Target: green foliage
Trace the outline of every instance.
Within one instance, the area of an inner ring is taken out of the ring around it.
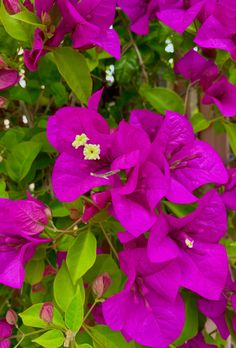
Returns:
[[[65,315],[65,321],[66,325],[71,331],[75,333],[78,332],[81,327],[83,322],[84,312],[83,308],[84,306],[83,299],[81,294],[78,290],[76,294],[71,300],[69,305],[66,310]]]
[[[60,47],[53,51],[55,62],[61,74],[69,86],[76,96],[82,103],[87,104],[87,103],[92,91],[92,81],[88,67],[85,59],[83,55],[69,47]]]
[[[11,179],[17,182],[20,182],[29,172],[31,168],[33,162],[39,153],[41,149],[42,145],[34,142],[29,141],[27,142],[23,142],[19,144],[12,148],[12,150],[6,162],[6,169],[7,173]]]
[[[68,251],[68,255],[66,260],[67,264],[72,280],[74,284],[91,268],[94,263],[96,259],[96,239],[92,233],[88,231],[80,233]]]
[[[167,111],[165,110],[170,110],[178,112],[183,114],[184,112],[184,104],[182,98],[176,93],[172,90],[166,88],[160,87],[155,87],[153,88],[147,85],[142,85],[139,91],[141,96],[158,112],[162,114],[163,114]]]
[[[48,331],[36,339],[32,340],[32,342],[34,342],[38,344],[43,347],[50,348],[52,347],[57,348],[62,346],[65,339],[63,333],[60,331],[56,329],[54,329]]]

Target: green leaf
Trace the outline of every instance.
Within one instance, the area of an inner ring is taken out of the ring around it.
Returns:
[[[153,88],[147,85],[142,85],[140,88],[139,92],[142,97],[148,102],[149,102],[156,111],[162,114],[165,114],[166,110],[170,110],[178,112],[182,114],[184,113],[184,103],[182,99],[178,94],[171,90],[166,88],[160,87],[155,87]]]
[[[178,217],[182,217],[187,215],[191,213],[195,210],[196,206],[196,204],[177,204],[167,201],[164,200],[162,203],[166,206]]]
[[[226,123],[224,125],[226,131],[229,138],[229,142],[232,150],[235,156],[236,154],[236,124],[232,124]]]
[[[81,345],[76,345],[77,348],[92,348],[92,346],[88,344],[79,344]]]
[[[49,348],[54,347],[52,348],[57,348],[62,346],[64,342],[65,338],[62,332],[56,329],[54,329],[45,333],[36,339],[32,340],[32,342],[34,342],[44,347]]]
[[[69,47],[59,47],[53,51],[54,58],[59,71],[63,77],[78,99],[83,103],[87,104],[87,103],[92,91],[92,80],[90,74],[89,69],[87,65],[86,60],[82,54],[75,50]]]
[[[41,132],[35,135],[31,138],[31,141],[35,142],[39,144],[41,144],[41,151],[44,152],[51,153],[55,153],[56,151],[49,143],[46,134],[46,132]]]
[[[17,128],[8,129],[7,132],[6,130],[0,140],[0,144],[4,147],[9,150],[13,150],[11,149],[18,144],[23,140],[25,136],[25,130],[19,127]]]
[[[100,347],[107,348],[135,348],[135,346],[134,342],[131,342],[127,343],[127,342],[124,338],[120,332],[116,332],[111,330],[109,327],[101,325],[97,326],[91,327],[89,329],[92,333],[93,337],[95,337],[97,341],[93,340],[94,346],[94,348],[102,348]]]
[[[22,320],[24,325],[32,327],[41,328],[48,328],[48,323],[44,322],[39,316],[43,303],[38,303],[30,307],[23,312],[19,314]],[[57,326],[58,327],[65,328],[65,325],[62,317],[60,313],[57,308],[54,307],[53,322],[53,324]]]
[[[187,292],[183,294],[183,298],[185,303],[185,323],[184,327],[180,336],[174,343],[174,345],[179,346],[181,346],[186,341],[190,339],[195,336],[198,332],[198,310],[196,302],[196,296],[189,292]]]
[[[0,20],[2,23],[7,33],[12,37],[17,40],[22,41],[26,41],[24,42],[30,41],[30,38],[31,34],[28,25],[16,19],[11,15],[7,12],[3,4],[1,4],[0,11]]]
[[[0,198],[8,198],[9,196],[7,192],[6,191],[6,185],[5,181],[1,180],[0,181]]]
[[[11,18],[15,19],[16,20],[21,21],[25,23],[29,24],[38,28],[44,29],[46,28],[45,25],[41,24],[38,18],[34,13],[30,11],[25,8],[24,10],[16,14],[12,15],[11,14]]]
[[[66,263],[65,265],[64,261],[56,276],[54,282],[54,297],[59,307],[65,312],[70,304],[71,300],[75,294],[75,289],[72,282],[70,275],[67,268]]]
[[[26,264],[25,268],[26,274],[26,280],[29,284],[33,285],[38,283],[42,280],[45,267],[45,265],[44,260],[31,260]]]
[[[6,167],[7,173],[11,179],[17,182],[19,182],[27,175],[31,168],[33,162],[39,153],[42,145],[34,142],[29,141],[27,142],[23,142],[13,148],[11,153],[7,159],[6,163]]]
[[[74,284],[91,268],[94,263],[96,259],[96,239],[92,233],[88,231],[82,233],[78,236],[73,244],[69,249],[66,261],[70,273]]]
[[[199,112],[199,113],[194,114],[193,117],[190,118],[190,123],[191,121],[194,131],[194,133],[197,133],[208,128],[211,124],[211,121],[206,119],[203,114]]]
[[[65,322],[67,327],[74,333],[78,332],[81,327],[83,322],[84,312],[84,305],[82,297],[79,291],[78,291],[71,301],[65,313]]]

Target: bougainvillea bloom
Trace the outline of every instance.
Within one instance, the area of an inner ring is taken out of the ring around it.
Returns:
[[[33,199],[14,201],[2,198],[0,201],[0,242],[0,281],[1,283],[14,288],[19,288],[22,286],[24,279],[24,265],[33,255],[38,244],[47,242],[48,241],[37,237],[44,230],[45,226],[48,222],[48,208],[38,201]]]
[[[175,68],[175,72],[182,75],[193,83],[199,83],[203,89],[204,93],[202,100],[202,104],[215,104],[219,109],[224,116],[235,116],[236,102],[236,87],[227,80],[226,76],[219,77],[218,66],[211,60],[207,60],[194,50],[191,50],[182,58],[176,63]]]
[[[190,203],[196,201],[196,197],[193,196],[192,192],[199,187],[208,183],[218,183],[222,184],[227,182],[228,176],[222,161],[219,156],[211,146],[205,142],[196,139],[190,122],[183,116],[177,113],[168,111],[157,135],[153,143],[151,152],[153,161],[158,161],[163,167],[163,169],[170,178],[170,188],[166,196],[170,200],[176,203]]]
[[[156,16],[156,12],[158,8],[158,0],[150,0],[146,1],[140,0],[133,0],[129,1],[125,0],[118,0],[118,4],[121,8],[129,17],[131,21],[131,30],[135,33],[139,35],[147,35],[149,31],[149,21],[155,18]]]
[[[9,14],[13,15],[21,11],[19,0],[3,0],[3,3],[5,7]]]
[[[216,348],[216,346],[214,345],[205,343],[202,333],[199,333],[197,336],[188,341],[183,345],[182,344],[181,348]]]
[[[7,338],[10,337],[12,335],[13,327],[14,326],[9,325],[4,319],[0,320],[0,348],[10,348],[11,344],[10,340]]]
[[[163,214],[159,216],[155,225],[151,230],[148,247],[148,252],[150,259],[154,262],[162,262],[171,259],[179,258],[179,265],[182,274],[181,285],[197,293],[203,297],[212,300],[218,300],[225,285],[228,272],[228,261],[225,248],[223,245],[218,244],[219,240],[223,237],[226,232],[227,222],[225,209],[222,200],[216,191],[212,190],[203,196],[199,201],[198,208],[192,213],[179,219],[169,215]]]
[[[116,0],[98,0],[94,1],[88,0],[84,0],[81,2],[77,2],[73,0],[57,0],[57,3],[63,18],[64,26],[67,27],[67,31],[72,33],[73,48],[86,49],[96,46],[100,47],[116,58],[120,59],[120,45],[118,36],[114,29],[111,28],[115,16]]]
[[[60,200],[65,201],[73,201],[81,195],[98,186],[112,186],[113,182],[113,177],[122,170],[128,170],[140,163],[144,162],[148,154],[150,146],[150,142],[145,132],[123,121],[119,125],[117,129],[111,132],[107,123],[102,116],[95,111],[91,109],[75,107],[67,107],[61,109],[53,116],[49,118],[47,132],[49,141],[61,154],[56,162],[53,173],[53,185],[55,193]],[[77,147],[74,142],[86,134],[86,144]]]
[[[0,90],[3,90],[8,88],[16,84],[19,80],[19,75],[17,70],[9,68],[3,59],[0,56]]]
[[[157,13],[157,18],[165,24],[174,30],[181,34],[182,34],[198,15],[202,8],[204,4],[203,0],[192,1],[180,0],[178,1],[169,0],[165,1],[160,1],[159,11]]]
[[[158,348],[165,348],[179,336],[182,330],[184,321],[184,308],[183,303],[178,291],[180,276],[176,263],[173,261],[157,265],[150,262],[147,257],[145,248],[137,248],[124,251],[120,253],[120,260],[121,268],[128,278],[123,291],[111,297],[103,303],[103,314],[107,325],[113,330],[121,330],[126,335],[140,344]]]
[[[227,19],[228,15],[223,22],[214,16],[210,16],[203,24],[198,31],[196,37],[194,41],[201,47],[206,48],[212,48],[224,50],[228,51],[231,55],[233,59],[236,59],[236,44],[235,39],[236,31],[236,27],[235,23],[233,28],[229,26],[229,22]],[[223,17],[221,15],[221,20]]]

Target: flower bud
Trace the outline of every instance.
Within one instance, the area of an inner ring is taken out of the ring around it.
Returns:
[[[107,290],[110,286],[112,282],[110,275],[106,272],[105,272],[101,274],[96,278],[95,279],[92,286],[92,289],[95,295],[99,298],[103,296],[103,295]]]
[[[10,309],[9,309],[6,314],[6,322],[11,325],[14,325],[15,326],[17,322],[18,318],[18,316],[16,312],[14,310]]]
[[[40,317],[41,319],[49,324],[52,323],[53,317],[54,307],[52,303],[50,302],[45,302],[42,307],[40,311]]]
[[[3,3],[7,11],[10,15],[13,15],[19,12],[20,12],[21,8],[20,9],[20,4],[18,0],[3,0]]]
[[[8,100],[5,98],[1,96],[0,97],[0,109],[6,108],[8,103]]]

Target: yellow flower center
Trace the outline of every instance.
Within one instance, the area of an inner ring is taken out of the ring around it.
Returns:
[[[85,133],[83,133],[79,135],[76,135],[75,139],[72,143],[72,146],[76,149],[77,149],[81,146],[85,146],[87,142],[89,139]]]
[[[192,247],[193,249],[194,241],[191,240],[187,238],[186,237],[185,242],[186,246],[191,249]]]
[[[85,161],[86,160],[99,160],[100,158],[100,154],[101,150],[100,149],[100,145],[90,144],[85,144],[83,152]]]

